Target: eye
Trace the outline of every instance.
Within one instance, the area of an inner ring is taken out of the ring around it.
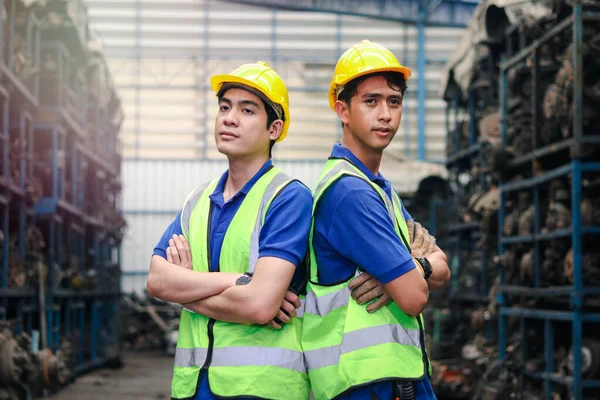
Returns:
[[[390,99],[389,103],[393,105],[401,105],[401,100],[399,99]]]
[[[219,109],[219,110],[223,112],[223,111],[227,111],[229,110],[229,106],[227,105],[221,105]]]
[[[373,105],[376,104],[376,100],[372,98],[370,98],[366,100],[365,103],[369,105]]]
[[[243,113],[248,115],[252,115],[253,113],[254,112],[250,109],[246,108],[242,110]]]

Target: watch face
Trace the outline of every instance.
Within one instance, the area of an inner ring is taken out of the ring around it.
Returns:
[[[251,277],[245,274],[241,276],[236,280],[236,285],[240,286],[241,285],[246,285],[251,281]]]

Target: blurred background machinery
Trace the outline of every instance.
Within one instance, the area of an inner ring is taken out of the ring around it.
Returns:
[[[448,104],[447,164],[451,197],[439,205],[450,211],[444,239],[453,274],[447,303],[434,308],[432,354],[437,366],[434,382],[440,397],[474,399],[597,399],[600,392],[600,343],[597,338],[600,298],[600,258],[595,244],[600,233],[600,204],[597,200],[600,182],[599,84],[597,64],[600,59],[600,3],[596,1],[502,2],[492,1],[481,2],[442,77],[441,95]]]
[[[101,48],[89,29],[87,9],[82,1],[50,0],[0,0],[0,359],[0,399],[37,397],[45,390],[53,390],[71,381],[76,375],[96,366],[109,364],[118,365],[121,355],[121,345],[116,316],[120,297],[120,249],[125,222],[121,215],[120,146],[118,134],[122,120],[121,105]]]

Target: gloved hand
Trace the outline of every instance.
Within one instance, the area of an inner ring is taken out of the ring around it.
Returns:
[[[428,230],[419,223],[412,220],[407,221],[411,251],[411,255],[414,257],[425,257],[434,252],[436,245],[436,238],[429,234]]]
[[[377,300],[373,302],[366,307],[368,312],[372,313],[387,305],[393,300],[380,282],[368,273],[364,272],[350,281],[349,284],[349,288],[351,291],[351,297],[359,304],[365,304],[375,299]]]

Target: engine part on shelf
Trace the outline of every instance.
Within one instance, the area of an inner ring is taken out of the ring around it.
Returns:
[[[52,388],[57,388],[65,385],[73,379],[75,375],[75,356],[71,342],[68,340],[63,340],[59,349],[54,355],[49,348],[42,349],[37,355],[39,366],[45,387]]]
[[[32,338],[26,334],[14,335],[14,321],[1,321],[0,326],[0,399],[20,400],[30,398],[44,388],[58,388],[68,383],[75,375],[75,355],[69,340],[64,338],[59,349],[55,354],[49,348],[44,348],[36,352],[32,351]]]
[[[542,233],[545,233],[561,229],[565,229],[571,226],[571,208],[560,202],[556,202],[552,201],[548,205],[548,207],[544,226],[541,230]]]
[[[555,82],[546,89],[543,109],[547,124],[543,134],[544,144],[549,144],[560,138],[570,137],[572,133],[573,106],[572,108],[574,71],[573,65],[572,46],[569,47],[562,57],[562,64],[556,75]],[[600,35],[596,29],[595,35],[592,28],[587,28],[584,32],[586,38],[582,47],[584,80],[585,84],[583,93],[584,97],[584,108],[582,113],[583,117],[582,123],[584,132],[596,131],[600,119],[595,111],[600,105],[600,76],[596,72],[600,64]]]
[[[581,223],[585,226],[596,226],[600,225],[600,200],[597,198],[592,199],[588,198],[583,198],[581,205]]]
[[[534,262],[534,253],[533,248],[527,252],[523,254],[519,263],[519,269],[520,273],[521,283],[527,285],[532,283],[534,278],[533,266]]]
[[[528,225],[530,216],[526,219],[524,216],[529,208],[531,208],[531,194],[528,192],[518,192],[516,203],[512,198],[507,198],[507,209],[512,209],[512,212],[506,214],[503,229],[503,234],[507,236],[519,235],[521,231],[527,232],[529,227]],[[520,176],[513,179],[516,181],[520,180]],[[521,224],[522,222],[522,229],[521,230]]]
[[[536,210],[534,205],[530,205],[520,216],[518,222],[518,235],[523,236],[533,233],[534,223],[534,218]]]
[[[550,284],[558,284],[565,285],[565,278],[564,269],[561,269],[559,266],[564,264],[565,257],[567,253],[569,244],[562,240],[551,240],[543,251],[541,267],[541,281]]]
[[[501,141],[501,118],[500,111],[496,109],[480,119],[479,124],[480,140],[485,141],[493,142],[495,144],[499,145]]]
[[[13,332],[5,325],[0,333],[0,383],[4,386],[16,385],[20,383],[30,384],[32,380],[31,378],[34,374],[35,370],[32,366],[31,356],[26,349],[26,344],[23,340],[19,341],[13,337]]]
[[[585,250],[582,255],[582,280],[585,285],[600,285],[600,253],[593,251]],[[568,283],[572,284],[574,280],[573,271],[574,271],[573,256],[573,249],[571,248],[568,252],[564,260],[564,275]]]
[[[487,308],[481,307],[476,308],[471,314],[471,328],[476,332],[482,332],[487,322],[489,322],[493,316],[491,312]]]
[[[582,341],[581,356],[582,361],[581,372],[582,377],[586,379],[595,379],[600,377],[600,342],[598,339],[590,337],[584,337]],[[567,367],[570,375],[573,375],[573,351],[571,348],[568,355],[568,360]]]
[[[469,120],[461,120],[457,125],[454,131],[448,136],[447,145],[447,154],[455,153],[454,152],[456,148],[460,150],[464,149],[468,147],[469,135]]]
[[[178,333],[178,326],[181,309],[181,306],[169,303],[163,302],[147,295],[141,297],[134,293],[123,295],[121,299],[120,324],[122,331],[121,335],[125,347],[136,350],[162,349],[168,352],[172,352]]]
[[[468,201],[467,208],[463,214],[463,219],[468,222],[473,221],[479,221],[482,232],[482,236],[477,243],[477,248],[488,248],[495,246],[495,242],[497,237],[497,212],[499,205],[499,191],[494,187],[486,192],[479,192],[471,196]]]

